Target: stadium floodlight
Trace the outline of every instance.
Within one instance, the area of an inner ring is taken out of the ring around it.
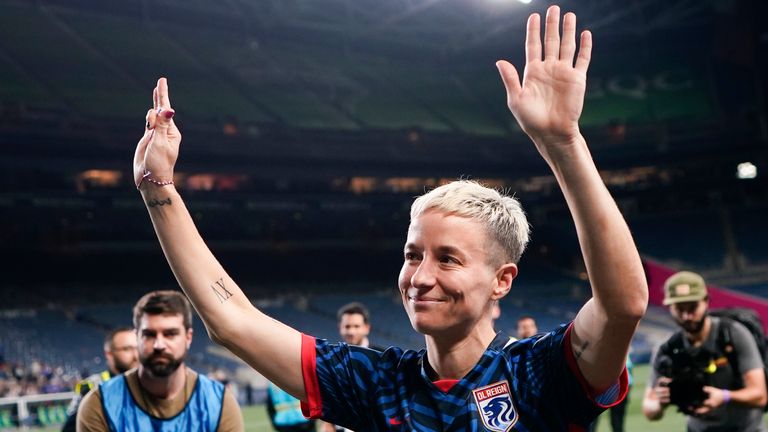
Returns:
[[[745,162],[737,164],[737,179],[754,179],[757,175],[757,167],[753,163],[749,162]]]
[[[518,0],[520,3],[527,4],[531,3],[532,0]]]

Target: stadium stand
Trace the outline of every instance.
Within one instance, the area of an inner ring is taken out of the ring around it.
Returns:
[[[644,253],[657,259],[675,264],[679,267],[694,264],[698,267],[709,268],[723,267],[726,256],[726,248],[723,234],[724,226],[715,211],[697,210],[683,212],[661,212],[651,215],[644,215],[629,219],[639,249]]]
[[[759,205],[754,208],[748,208],[733,213],[731,219],[734,232],[739,250],[750,263],[757,264],[768,264],[768,249],[764,240],[768,238],[768,228],[765,223],[768,210],[765,206]]]

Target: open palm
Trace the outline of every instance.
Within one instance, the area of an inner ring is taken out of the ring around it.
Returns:
[[[542,152],[546,153],[548,149],[540,147],[558,143],[567,142],[579,134],[578,121],[582,111],[586,84],[586,75],[591,53],[591,35],[587,30],[582,34],[579,52],[574,64],[574,57],[576,53],[576,16],[571,13],[565,14],[562,41],[559,34],[560,11],[556,5],[547,10],[543,58],[540,31],[540,18],[538,14],[531,15],[527,25],[526,48],[526,63],[522,85],[515,67],[506,61],[499,61],[497,64],[506,88],[508,106],[522,128],[536,143]]]

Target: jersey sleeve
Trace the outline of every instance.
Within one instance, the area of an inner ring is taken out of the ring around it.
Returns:
[[[571,347],[570,339],[572,323],[539,337],[531,342],[523,379],[528,385],[523,397],[533,404],[550,404],[549,411],[554,415],[563,416],[569,427],[586,427],[604,410],[621,402],[626,396],[628,389],[628,377],[626,367],[613,385],[600,394],[592,389],[580,371]]]
[[[628,374],[626,364],[617,380],[609,388],[602,392],[598,392],[589,385],[578,366],[572,347],[570,340],[573,324],[567,327],[563,341],[563,349],[567,363],[571,373],[575,376],[580,385],[582,392],[587,395],[592,403],[601,409],[609,408],[618,404],[625,398],[628,391]]]
[[[302,335],[302,369],[307,400],[301,402],[303,414],[308,418],[320,419],[355,430],[367,430],[365,420],[371,417],[370,412],[378,386],[380,373],[377,366],[383,354],[367,348],[348,345],[344,343],[329,343],[324,340]]]
[[[750,370],[764,367],[764,365],[756,343],[753,337],[747,329],[741,324],[734,321],[731,325],[731,336],[734,346],[734,351],[737,357],[739,371],[742,375]],[[723,325],[721,320],[721,325]]]

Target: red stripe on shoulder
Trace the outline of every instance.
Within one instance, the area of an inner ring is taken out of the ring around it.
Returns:
[[[301,405],[302,413],[306,418],[315,419],[320,417],[322,413],[322,402],[316,370],[316,341],[314,337],[302,333],[301,360],[304,385],[306,397],[306,401],[302,400]]]
[[[628,392],[628,370],[624,368],[619,378],[619,395],[612,403],[605,405],[600,403],[595,400],[600,394],[587,382],[578,365],[572,348],[571,339],[571,333],[574,325],[572,321],[566,330],[563,341],[564,354],[569,368],[576,377],[580,384],[584,392],[595,405],[601,408],[609,408],[615,406],[625,399]]]

